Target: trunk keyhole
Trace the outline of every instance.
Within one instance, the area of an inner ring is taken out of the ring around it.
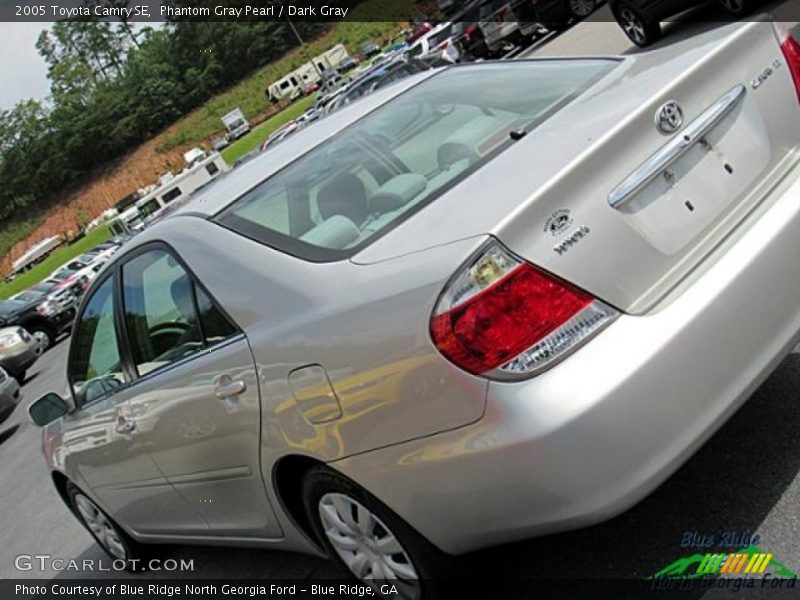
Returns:
[[[695,211],[694,210],[694,206],[691,202],[687,200],[685,203],[686,208],[691,212]]]
[[[733,168],[729,163],[725,163],[724,166],[725,170],[730,174],[733,174],[734,170]]]

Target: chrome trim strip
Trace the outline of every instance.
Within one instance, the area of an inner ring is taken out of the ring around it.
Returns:
[[[741,84],[730,90],[688,125],[669,142],[651,156],[617,187],[608,195],[608,203],[612,208],[619,209],[624,206],[640,191],[674,163],[698,142],[739,104],[746,94],[746,87]]]

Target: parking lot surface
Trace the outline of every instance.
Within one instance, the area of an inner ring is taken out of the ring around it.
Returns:
[[[800,570],[800,513],[800,446],[797,442],[797,431],[800,426],[800,349],[795,349],[743,407],[675,476],[635,508],[608,522],[590,528],[483,551],[461,558],[463,572],[510,580],[524,578],[639,578],[648,576],[687,553],[679,546],[686,532],[708,533],[735,532],[760,535],[760,546],[794,571]],[[15,567],[16,556],[42,554],[65,559],[103,558],[103,554],[62,503],[53,488],[41,456],[39,430],[27,421],[26,406],[44,392],[65,390],[64,374],[68,340],[62,340],[34,365],[23,388],[25,399],[9,419],[0,425],[0,504],[4,525],[0,533],[0,574],[3,578],[118,577],[120,573],[99,572],[90,574],[35,568],[24,572]],[[170,576],[205,578],[337,578],[340,574],[325,560],[278,551],[177,546],[164,549],[167,556],[194,560],[195,570]],[[620,53],[634,51],[614,23],[588,22],[538,43],[516,56]],[[664,45],[691,34],[704,26],[688,23],[677,23],[668,27]],[[789,2],[775,2],[769,7],[778,17]],[[159,577],[164,573],[152,572],[124,577],[148,578]]]

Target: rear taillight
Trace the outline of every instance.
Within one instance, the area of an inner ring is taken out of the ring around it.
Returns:
[[[776,23],[776,28],[781,49],[786,61],[793,79],[799,100],[800,100],[800,42],[797,41],[789,30],[782,25]]]
[[[436,346],[450,361],[469,372],[499,379],[521,379],[538,373],[573,350],[612,320],[618,313],[588,294],[515,257],[496,241],[492,241],[464,266],[450,282],[439,299],[431,319],[431,335]]]

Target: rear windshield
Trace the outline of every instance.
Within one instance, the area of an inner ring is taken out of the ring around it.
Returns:
[[[475,65],[447,69],[409,89],[323,143],[243,195],[215,217],[216,222],[243,235],[287,253],[315,262],[339,260],[350,256],[481,167],[513,143],[509,132],[530,130],[614,67],[615,60],[549,60]]]

